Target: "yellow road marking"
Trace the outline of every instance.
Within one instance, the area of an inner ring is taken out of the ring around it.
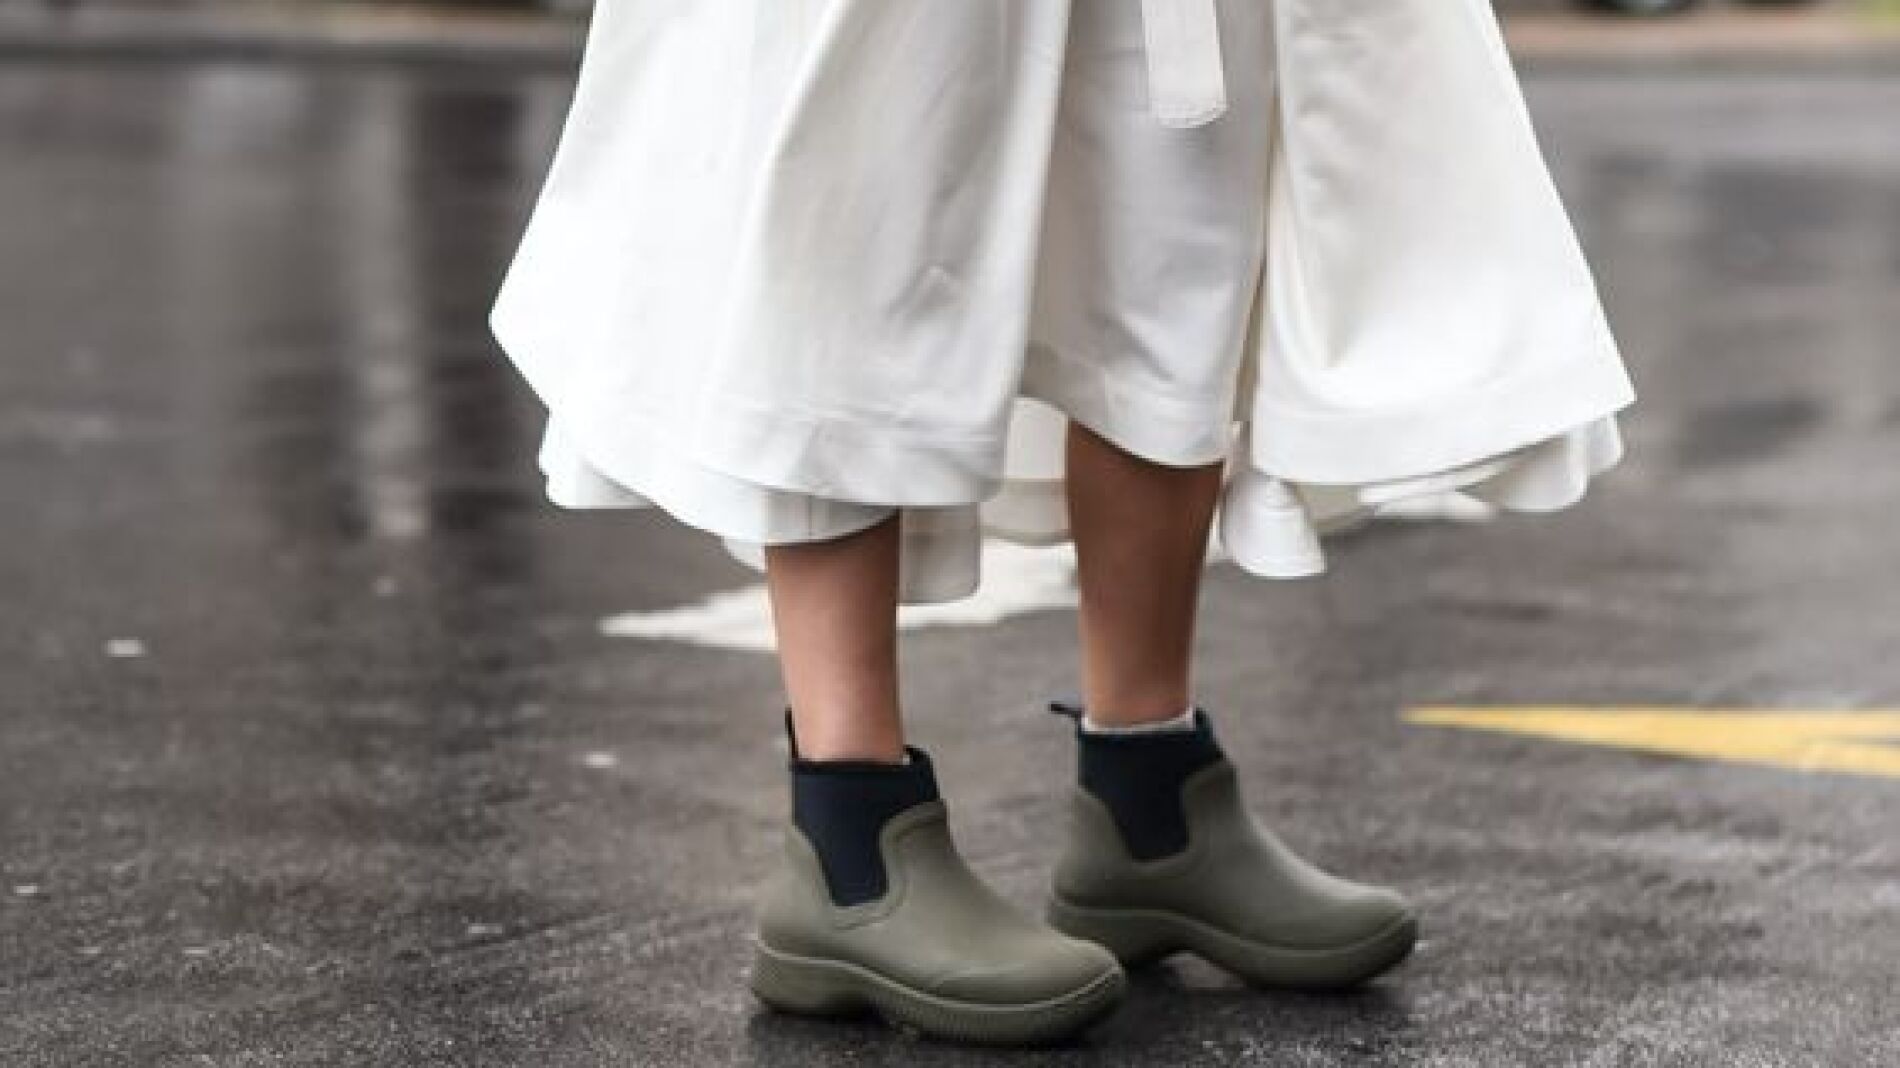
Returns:
[[[1528,735],[1572,742],[1707,759],[1776,766],[1806,771],[1835,772],[1900,778],[1900,744],[1900,716],[1900,712],[1779,711],[1773,712],[1722,711],[1661,708],[1581,708],[1559,707],[1493,708],[1425,707],[1405,712],[1404,719],[1411,723]]]

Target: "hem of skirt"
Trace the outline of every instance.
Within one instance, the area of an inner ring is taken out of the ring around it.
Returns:
[[[766,404],[724,397],[701,407],[690,421],[689,455],[707,466],[760,485],[853,503],[913,507],[945,507],[974,503],[993,495],[1001,486],[1006,436],[987,433],[972,434],[945,427],[923,427],[841,413],[789,413]]]
[[[1229,394],[1196,399],[1173,396],[1105,367],[1075,357],[1050,344],[1035,341],[1026,352],[1017,394],[1044,402],[1132,454],[1155,463],[1178,467],[1203,466],[1225,460],[1232,452],[1233,397]]]
[[[982,577],[981,556],[983,535],[978,504],[947,508],[915,509],[898,506],[900,543],[897,601],[903,607],[950,603],[966,598],[978,592]],[[762,575],[766,572],[765,542],[737,536],[721,536],[720,541],[728,556]]]
[[[977,591],[980,537],[987,534],[1025,545],[1057,545],[1074,539],[1065,521],[1058,530],[1047,518],[1059,501],[1046,485],[1017,485],[1001,475],[1003,444],[990,435],[937,435],[885,424],[806,418],[732,403],[688,439],[677,432],[677,421],[616,405],[612,394],[596,394],[551,416],[542,459],[550,502],[569,508],[657,508],[722,539],[733,558],[762,571],[764,544],[829,539],[867,528],[897,510],[903,513],[906,560],[900,603],[921,604],[958,600]],[[1593,479],[1621,459],[1620,438],[1610,456],[1581,438],[1569,469],[1525,479],[1519,460],[1604,422],[1614,431],[1614,413],[1635,398],[1624,376],[1598,373],[1580,394],[1585,417],[1550,434],[1551,404],[1538,409],[1540,437],[1432,470],[1411,463],[1398,476],[1340,484],[1290,478],[1257,462],[1257,439],[1273,416],[1255,407],[1247,420],[1235,419],[1234,397],[1202,406],[1164,395],[1039,343],[1027,355],[1018,396],[1039,400],[1136,455],[1179,466],[1227,459],[1233,467],[1217,519],[1223,546],[1241,570],[1265,578],[1290,579],[1317,576],[1327,570],[1321,539],[1347,521],[1370,516],[1383,504],[1431,492],[1460,491],[1509,511],[1554,512],[1581,500]],[[790,456],[818,466],[815,472],[789,472],[786,456],[755,455],[751,463],[715,463],[708,459],[775,440],[812,446]],[[1402,415],[1444,427],[1498,399],[1490,389],[1478,401],[1467,398]],[[933,469],[933,491],[914,493],[902,456]],[[837,485],[852,485],[863,500],[839,498]],[[1224,445],[1214,448],[1210,425],[1225,431]],[[745,434],[721,433],[736,424]]]
[[[1247,459],[1256,467],[1286,481],[1319,486],[1360,486],[1429,476],[1485,462],[1559,437],[1624,410],[1637,399],[1621,360],[1606,359],[1600,349],[1592,350],[1533,375],[1516,375],[1485,386],[1425,400],[1399,410],[1362,411],[1333,410],[1278,404],[1262,393],[1250,399],[1247,410],[1252,431]]]
[[[617,454],[608,462],[590,452],[561,416],[550,415],[538,458],[548,500],[559,507],[582,510],[656,507],[689,525],[719,537],[789,543],[830,539],[865,529],[888,517],[891,507],[844,501],[750,484],[669,449],[635,419],[622,424],[620,442],[642,444]]]
[[[1319,487],[1282,481],[1248,466],[1235,468],[1222,492],[1215,521],[1221,548],[1242,571],[1264,579],[1287,580],[1316,577],[1329,571],[1323,541],[1333,533],[1361,524],[1389,506],[1428,494],[1457,493],[1512,513],[1553,514],[1583,501],[1595,479],[1619,463],[1626,452],[1612,415],[1507,454],[1447,472],[1356,487],[1343,497],[1339,487]],[[944,508],[896,508],[901,516],[900,604],[920,605],[954,602],[976,593],[981,583],[981,542],[986,535],[1024,546],[1051,547],[1073,542],[1073,533],[1056,508],[1061,500],[1049,484],[1007,485],[1005,492],[1033,498],[1015,502],[1034,511],[1001,508],[1005,497]],[[600,498],[559,474],[563,463],[578,465],[568,476],[587,470],[587,458],[577,453],[561,458],[548,462],[550,498],[573,495],[563,506],[605,508],[655,507],[718,537],[729,556],[755,571],[764,572],[764,545],[782,540],[801,540],[720,520],[645,481],[646,496],[592,471],[614,493]],[[838,520],[822,532],[809,524],[803,532],[822,537],[838,537],[882,519],[891,509],[878,509],[858,522]],[[801,497],[799,502],[820,509],[840,503]],[[550,426],[549,442],[558,442],[559,426]]]
[[[877,521],[867,509],[979,507],[996,500],[1016,501],[1019,490],[1003,474],[1007,437],[856,420],[846,416],[791,413],[727,396],[692,419],[676,420],[645,407],[618,406],[609,392],[561,401],[559,388],[538,389],[551,412],[540,460],[550,502],[571,509],[660,507],[692,525],[723,537],[770,542],[820,540],[862,529]],[[1232,398],[1179,399],[1038,342],[1028,347],[1015,397],[1039,400],[1133,454],[1173,467],[1219,463],[1233,453]],[[1032,545],[1033,533],[1002,521],[995,532]],[[1017,503],[1046,512],[1050,506],[1044,495]],[[810,514],[794,514],[800,502],[816,502]],[[562,460],[563,449],[587,471]],[[1014,511],[1000,502],[986,511]]]
[[[1615,415],[1606,415],[1506,454],[1489,457],[1450,470],[1404,479],[1362,484],[1342,493],[1341,488],[1288,482],[1249,466],[1235,474],[1223,492],[1217,526],[1222,546],[1240,569],[1264,579],[1314,578],[1328,570],[1323,538],[1371,519],[1390,506],[1425,495],[1452,493],[1472,498],[1509,513],[1552,514],[1582,502],[1597,479],[1623,461],[1626,451]]]
[[[679,465],[761,488],[859,506],[946,507],[976,503],[1000,491],[1007,434],[948,426],[923,426],[890,418],[846,412],[807,412],[729,394],[695,394],[668,408],[651,397],[635,398],[624,389],[588,389],[525,357],[535,343],[510,316],[492,312],[490,330],[576,451],[596,470],[614,482],[633,489],[652,473],[652,454],[663,453]]]
[[[548,427],[565,440],[565,446],[542,445],[541,468],[563,499],[555,502],[577,508],[643,507],[655,503],[637,489],[653,478],[657,467],[669,466],[758,491],[824,499],[855,507],[947,508],[980,503],[1004,488],[1004,477],[988,472],[1001,467],[1001,450],[987,441],[977,443],[933,436],[913,429],[854,422],[841,417],[830,420],[779,420],[776,427],[748,432],[749,443],[764,451],[773,448],[765,441],[777,438],[790,447],[797,436],[810,445],[770,456],[748,454],[746,442],[702,431],[696,447],[682,447],[685,437],[662,425],[664,418],[645,409],[621,413],[608,433],[590,434],[577,415],[550,408]],[[722,413],[709,419],[739,426],[772,422],[778,417],[762,410],[751,416]],[[593,479],[565,470],[561,447],[595,473]],[[792,470],[787,457],[803,453],[810,471]],[[810,458],[815,451],[832,455],[816,464]],[[894,444],[885,437],[906,435],[911,439]]]
[[[1246,466],[1235,469],[1222,493],[1216,522],[1223,548],[1241,569],[1262,577],[1284,579],[1312,577],[1326,572],[1323,538],[1360,523],[1391,505],[1433,493],[1460,493],[1508,512],[1541,514],[1565,510],[1583,499],[1595,478],[1616,465],[1625,453],[1614,417],[1607,417],[1517,451],[1447,472],[1347,488],[1290,483]],[[763,544],[843,536],[881,521],[894,508],[900,510],[913,573],[905,577],[905,604],[954,600],[974,592],[978,578],[970,561],[941,554],[923,560],[924,545],[943,546],[988,535],[1026,546],[1054,547],[1074,540],[1051,483],[1007,484],[1003,493],[985,501],[932,509],[866,506],[803,496],[787,498],[790,506],[805,509],[794,527],[742,522],[705,504],[708,481],[697,482],[686,493],[674,493],[657,466],[629,487],[596,470],[563,436],[558,422],[551,421],[542,453],[550,500],[565,508],[658,508],[721,539],[739,562],[761,569]],[[719,475],[686,467],[673,473],[704,480]],[[747,497],[769,491],[749,485],[739,488]]]

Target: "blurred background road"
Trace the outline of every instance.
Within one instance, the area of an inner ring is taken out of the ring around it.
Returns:
[[[12,0],[0,9],[0,56],[172,57],[197,60],[285,58],[536,65],[571,70],[584,36],[588,0],[436,0]],[[1602,63],[1667,55],[1672,59],[1787,61],[1821,48],[1833,64],[1871,56],[1892,59],[1900,33],[1900,0],[1498,0],[1520,58],[1530,61],[1583,55]]]
[[[1709,10],[1656,21],[1584,17],[1557,3],[1512,5],[1511,30],[1544,146],[1594,262],[1643,399],[1625,421],[1632,456],[1571,513],[1485,523],[1465,511],[1377,525],[1336,544],[1327,579],[1274,585],[1216,563],[1206,589],[1199,679],[1261,816],[1325,865],[1403,886],[1425,906],[1426,940],[1412,963],[1364,991],[1326,998],[1247,991],[1191,959],[1141,973],[1125,1013],[1080,1047],[1017,1057],[982,1056],[884,1031],[761,1014],[741,985],[754,881],[771,863],[784,804],[775,664],[755,643],[762,619],[753,575],[663,514],[563,515],[544,505],[533,459],[541,413],[489,339],[484,317],[560,130],[580,16],[488,9],[94,4],[60,15],[29,4],[0,9],[0,929],[0,1064],[12,1066],[789,1064],[1896,1065],[1900,1057],[1900,666],[1900,37],[1860,7]],[[1000,556],[992,586],[1027,592],[1000,624],[909,619],[907,700],[916,737],[937,755],[960,839],[983,875],[1028,907],[1047,878],[1070,742],[1040,702],[1072,688],[1073,615],[1042,585],[1063,563]]]

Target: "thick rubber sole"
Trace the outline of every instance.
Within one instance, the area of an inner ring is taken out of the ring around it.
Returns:
[[[1348,945],[1320,950],[1283,946],[1244,939],[1175,912],[1141,909],[1108,909],[1078,906],[1052,896],[1045,911],[1048,922],[1063,933],[1103,945],[1128,967],[1138,965],[1186,949],[1250,982],[1264,986],[1311,990],[1341,989],[1361,984],[1395,967],[1409,956],[1417,941],[1418,922],[1409,912],[1374,934]]]
[[[1062,996],[1024,1004],[988,1004],[941,997],[908,986],[851,962],[786,954],[755,941],[755,964],[749,980],[752,991],[763,1003],[779,1011],[810,1015],[832,1015],[872,1011],[892,1022],[934,1037],[973,1044],[1026,1046],[1048,1044],[1079,1034],[1114,1010],[1126,994],[1127,976],[1118,968]]]

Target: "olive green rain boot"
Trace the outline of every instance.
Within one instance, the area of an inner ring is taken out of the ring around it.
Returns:
[[[1072,1036],[1108,1014],[1123,998],[1127,978],[1114,957],[1100,947],[1059,933],[1001,898],[967,867],[954,845],[928,755],[909,746],[907,764],[800,759],[792,740],[793,817],[785,833],[785,860],[762,894],[751,988],[765,1004],[783,1011],[824,1015],[869,1010],[928,1035],[967,1042],[1031,1046]]]
[[[1308,989],[1338,988],[1365,982],[1408,957],[1417,939],[1417,921],[1408,903],[1394,892],[1333,877],[1300,858],[1246,812],[1235,771],[1214,740],[1208,713],[1196,706],[1191,730],[1117,734],[1084,730],[1080,702],[1057,700],[1049,708],[1076,720],[1079,782],[1072,791],[1069,836],[1054,875],[1047,917],[1062,932],[1101,943],[1129,966],[1187,949],[1255,984]]]

